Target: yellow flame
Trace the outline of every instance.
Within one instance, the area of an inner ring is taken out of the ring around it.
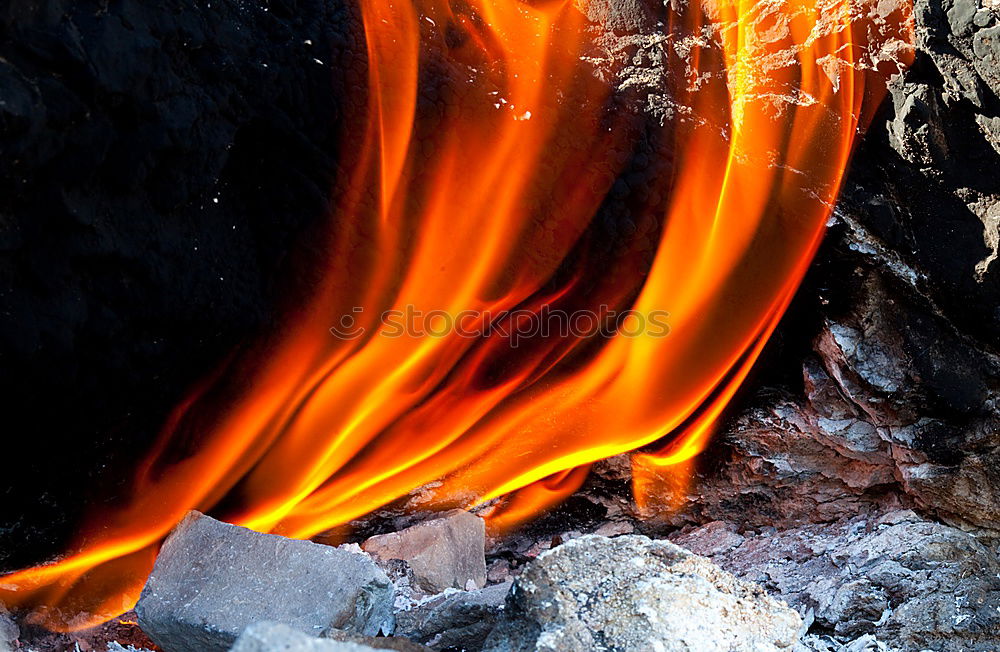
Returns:
[[[592,462],[671,437],[659,452],[636,455],[636,495],[642,506],[655,493],[678,495],[688,481],[690,467],[790,301],[819,243],[859,129],[881,97],[889,71],[907,62],[913,37],[909,6],[854,0],[708,0],[672,14],[664,34],[701,35],[685,64],[694,68],[663,81],[684,116],[654,135],[674,164],[658,183],[667,205],[635,195],[628,211],[635,228],[614,248],[605,247],[593,223],[640,132],[610,100],[610,90],[586,61],[596,43],[581,11],[565,0],[529,3],[516,0],[362,0],[369,89],[362,108],[344,127],[355,147],[343,153],[350,174],[340,180],[323,267],[306,307],[291,313],[281,328],[200,388],[173,414],[155,451],[138,469],[129,497],[111,510],[94,514],[76,552],[58,562],[0,578],[3,600],[42,606],[40,617],[53,628],[71,628],[116,616],[132,606],[162,539],[189,509],[211,510],[236,524],[308,538],[409,494],[421,507],[471,506],[503,496],[488,517],[496,530],[515,526],[580,487]],[[669,329],[608,337],[529,337],[520,348],[496,331],[471,337],[459,332],[400,337],[384,319],[386,311],[466,315],[471,326],[495,325],[495,315],[517,308],[507,325],[539,316],[548,308],[595,309],[602,304],[635,311],[633,320],[669,312]],[[356,316],[354,336],[332,337],[328,330],[341,315]]]

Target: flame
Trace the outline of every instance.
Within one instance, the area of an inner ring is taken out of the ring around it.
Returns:
[[[653,198],[628,205],[629,223],[609,246],[595,216],[622,215],[610,192],[642,135],[641,121],[620,108],[595,60],[602,59],[583,7],[560,0],[360,0],[367,54],[368,93],[346,136],[351,139],[318,278],[303,307],[293,310],[280,330],[228,364],[176,409],[154,451],[137,471],[128,500],[95,514],[74,555],[0,578],[3,601],[35,605],[37,619],[55,629],[74,629],[117,616],[133,605],[163,537],[193,507],[248,527],[306,539],[403,497],[418,507],[475,506],[500,498],[488,516],[494,529],[511,528],[580,487],[592,462],[671,437],[662,450],[636,455],[637,496],[684,487],[690,466],[792,298],[823,234],[857,134],[881,99],[887,77],[911,58],[912,26],[908,4],[859,0],[709,0],[671,11],[663,35],[691,37],[686,65],[665,79],[681,115],[650,137],[671,162],[654,180]],[[531,328],[553,307],[563,314],[594,314],[589,329],[554,338]],[[401,321],[418,312],[424,335],[400,334]],[[598,306],[631,313],[609,321]]]

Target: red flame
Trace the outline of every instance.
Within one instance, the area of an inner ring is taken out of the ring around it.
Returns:
[[[655,135],[674,163],[648,187],[633,188],[628,221],[608,245],[594,215],[615,213],[608,193],[636,145],[637,123],[613,101],[592,29],[580,9],[564,0],[530,3],[513,0],[361,0],[368,57],[368,95],[363,114],[349,124],[352,143],[319,279],[305,308],[177,409],[155,451],[138,471],[129,500],[95,516],[77,551],[57,563],[15,573],[0,580],[4,601],[34,604],[49,627],[72,628],[110,618],[132,606],[163,538],[188,509],[212,510],[234,523],[296,537],[312,537],[409,494],[411,507],[473,506],[503,496],[489,518],[494,529],[512,527],[580,487],[591,463],[672,436],[661,452],[636,455],[636,495],[640,501],[684,486],[689,466],[782,315],[819,244],[860,126],[880,100],[888,74],[910,61],[912,37],[908,5],[858,0],[706,0],[672,15],[663,48],[687,48],[686,67],[661,81],[673,94],[679,116]],[[553,310],[579,327],[567,336],[545,337],[537,325]],[[422,316],[403,334],[403,320],[419,312]]]

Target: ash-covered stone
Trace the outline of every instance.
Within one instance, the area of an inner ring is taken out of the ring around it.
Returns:
[[[106,648],[107,652],[153,652],[147,648],[139,648],[132,645],[124,645],[116,641],[107,642]]]
[[[372,652],[376,649],[359,643],[316,638],[283,624],[274,622],[260,622],[247,627],[237,640],[230,652]]]
[[[810,618],[815,631],[831,633],[840,644],[858,640],[879,641],[904,652],[931,650],[942,652],[985,652],[1000,649],[1000,561],[996,552],[965,531],[923,519],[910,511],[897,511],[874,518],[855,518],[832,524],[816,524],[780,531],[734,533],[735,528],[722,523],[713,523],[672,537],[675,541],[711,559],[739,578],[759,583]],[[821,637],[814,636],[814,649],[820,649]]]
[[[228,649],[247,626],[262,621],[276,621],[313,636],[334,628],[370,635],[393,629],[393,586],[385,574],[366,554],[256,532],[217,521],[194,511],[179,524],[165,542],[136,608],[140,626],[156,644],[169,652],[203,652]]]
[[[434,519],[420,523],[396,532],[373,536],[362,543],[362,549],[381,560],[401,560],[407,563],[417,588],[428,594],[435,594],[449,588],[466,589],[482,588],[486,581],[485,548],[485,524],[481,518],[461,510],[451,510]]]
[[[917,56],[914,65],[891,82],[889,102],[870,127],[856,155],[838,203],[836,219],[793,312],[808,313],[814,350],[805,352],[805,392],[793,388],[781,397],[755,401],[754,410],[727,438],[735,456],[726,480],[742,479],[725,516],[720,510],[699,519],[735,519],[738,511],[800,523],[849,517],[869,504],[895,500],[898,505],[917,508],[953,525],[996,532],[1000,516],[1000,363],[1000,264],[1000,174],[1000,69],[996,67],[1000,13],[996,3],[971,0],[915,0],[914,9]]]
[[[740,581],[708,561],[671,543],[634,535],[609,538],[590,535],[577,538],[540,555],[515,581],[500,622],[488,638],[484,649],[490,652],[509,652],[535,650],[572,651],[599,649],[653,649],[668,652],[676,650],[793,650],[802,623],[798,614],[754,584]]]
[[[232,647],[231,652],[369,652],[381,650],[394,650],[398,652],[428,652],[428,648],[399,637],[374,637],[352,634],[338,630],[331,630],[321,638],[310,636],[284,624],[273,622],[259,622],[246,628]]]
[[[378,650],[392,650],[398,652],[429,652],[429,648],[401,636],[368,636],[336,629],[332,629],[324,632],[321,638],[334,641],[363,645]]]
[[[899,288],[879,269],[859,274],[848,309],[823,320],[801,365],[801,389],[762,389],[748,409],[734,418],[710,455],[725,460],[695,484],[678,512],[669,505],[663,516],[671,525],[724,521],[748,527],[771,526],[785,528],[810,522],[830,522],[872,511],[915,507],[953,525],[996,534],[1000,513],[1000,414],[994,388],[1000,377],[998,358],[970,347],[940,315],[925,315],[918,299],[898,296]]]
[[[842,643],[830,636],[824,636],[811,634],[803,637],[797,647],[795,652],[896,652],[896,648],[890,647],[886,642],[878,640],[875,636],[865,635],[847,643]]]
[[[20,635],[20,629],[11,617],[5,606],[0,603],[0,652],[5,652],[14,649],[14,645]]]
[[[504,603],[512,583],[508,581],[473,591],[447,591],[396,613],[396,635],[406,637],[435,649],[480,650],[503,610]]]

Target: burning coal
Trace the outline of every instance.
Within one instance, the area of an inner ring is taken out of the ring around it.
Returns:
[[[912,40],[908,5],[857,0],[713,2],[674,7],[663,17],[654,46],[668,64],[654,81],[671,99],[654,128],[633,109],[647,99],[623,74],[640,54],[612,57],[582,4],[509,0],[361,0],[367,55],[367,94],[345,127],[349,142],[318,278],[307,304],[293,312],[283,327],[200,387],[176,410],[154,452],[137,471],[129,501],[95,514],[77,549],[57,563],[8,575],[0,583],[6,601],[36,604],[52,628],[78,627],[119,614],[133,605],[164,535],[193,507],[258,530],[306,539],[407,495],[413,508],[490,505],[493,528],[510,528],[576,490],[594,461],[661,442],[635,457],[636,500],[661,500],[666,487],[685,484],[687,462],[698,453],[792,298],[824,232],[857,134],[881,98],[888,77],[908,62]],[[392,328],[384,316],[419,313],[420,331]],[[544,315],[565,315],[568,326],[555,335],[538,327]]]

